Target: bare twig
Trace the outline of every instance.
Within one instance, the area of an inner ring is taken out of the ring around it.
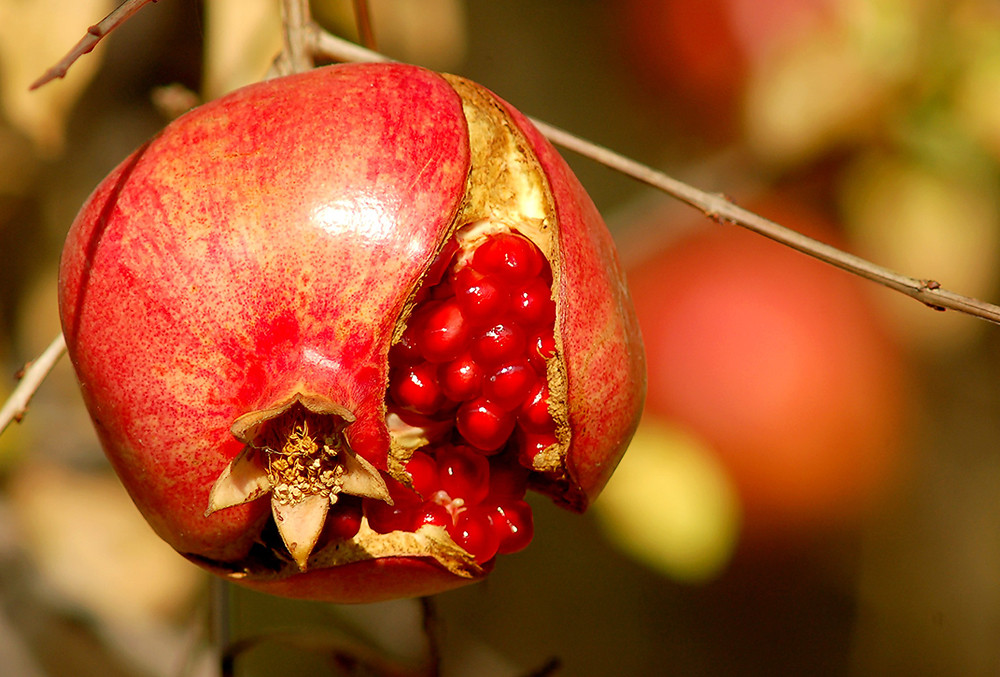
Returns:
[[[361,44],[368,49],[373,50],[378,50],[374,34],[368,0],[353,0],[353,5],[356,24]]]
[[[1000,325],[1000,306],[988,303],[946,290],[936,281],[905,276],[775,223],[736,205],[722,195],[707,193],[675,179],[661,172],[543,122],[532,119],[533,123],[552,142],[644,183],[696,208],[714,220],[738,225],[849,272],[907,295],[936,310],[953,309]]]
[[[219,667],[219,677],[235,677],[235,656],[229,651],[232,643],[231,628],[231,612],[230,583],[219,577],[212,577],[211,585],[210,598],[212,633],[212,641],[217,653],[216,657]]]
[[[25,366],[19,382],[0,410],[0,435],[12,421],[20,422],[25,414],[30,400],[42,382],[66,350],[65,338],[60,333],[39,357]]]
[[[281,0],[284,47],[281,59],[283,74],[304,72],[314,67],[311,33],[314,27],[311,18],[308,0]]]
[[[1000,325],[1000,306],[955,293],[943,288],[937,281],[905,276],[775,223],[736,205],[722,195],[707,193],[647,166],[532,117],[533,124],[553,143],[597,162],[659,190],[698,209],[711,218],[743,227],[863,278],[876,282],[913,298],[936,310],[952,309]],[[388,61],[388,58],[318,29],[314,47],[325,56],[343,61]]]
[[[154,3],[158,0],[124,0],[118,7],[97,24],[90,26],[82,39],[54,66],[30,86],[31,91],[49,82],[64,77],[72,65],[82,56],[92,51],[101,40],[113,30],[130,18],[144,6],[150,2]]]
[[[324,30],[320,29],[313,32],[314,41],[312,47],[315,53],[338,61],[349,62],[392,62],[390,58],[382,54],[338,37]]]

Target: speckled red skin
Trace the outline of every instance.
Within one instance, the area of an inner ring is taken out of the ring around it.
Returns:
[[[358,419],[345,432],[351,448],[385,470],[390,439],[384,422],[388,353],[397,317],[442,243],[465,192],[469,161],[468,135],[459,97],[443,77],[416,67],[367,64],[326,68],[248,87],[181,117],[119,166],[94,192],[69,231],[60,272],[60,307],[70,355],[101,442],[132,498],[159,535],[179,551],[200,560],[237,561],[245,557],[270,509],[265,499],[204,515],[213,482],[242,447],[229,430],[241,414],[271,408],[300,393],[344,405]],[[557,295],[563,305],[560,328],[568,367],[572,442],[567,465],[571,479],[562,502],[583,510],[608,479],[635,425],[644,389],[641,344],[611,240],[592,203],[559,156],[521,116],[508,107],[547,171],[563,228],[559,241],[565,268]],[[395,572],[380,588],[394,596],[427,594],[465,582],[427,562],[402,558],[341,567],[337,570]],[[336,599],[343,586],[332,569],[251,584],[281,594]],[[351,601],[365,601],[366,594],[353,592]]]
[[[242,585],[260,592],[289,598],[345,604],[369,603],[436,594],[457,588],[478,580],[458,577],[427,559],[398,557],[377,559],[329,568],[312,570],[289,577],[258,580],[250,578],[238,581]],[[490,565],[484,575],[492,570]]]
[[[568,405],[572,439],[566,462],[575,486],[557,500],[571,508],[583,511],[603,489],[624,453],[636,427],[646,391],[645,358],[639,329],[623,271],[612,239],[594,203],[564,160],[526,117],[501,99],[508,114],[527,138],[549,181],[560,225],[561,279],[555,295],[562,310],[559,327],[568,374]]]

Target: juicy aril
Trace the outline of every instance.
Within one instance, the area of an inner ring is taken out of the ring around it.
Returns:
[[[60,302],[65,335],[89,411],[111,462],[152,527],[180,553],[219,575],[276,594],[340,601],[363,601],[437,592],[477,579],[490,570],[496,554],[520,550],[532,539],[532,517],[523,495],[533,487],[571,509],[584,510],[609,478],[633,431],[645,386],[639,335],[612,242],[592,203],[560,157],[521,114],[476,83],[404,65],[333,66],[249,87],[182,116],[120,165],[95,191],[71,228],[62,259]]]

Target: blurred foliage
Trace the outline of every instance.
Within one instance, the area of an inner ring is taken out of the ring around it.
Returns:
[[[969,295],[997,298],[1000,120],[1000,6],[993,0],[641,0],[379,1],[372,4],[379,47],[392,56],[459,73],[484,83],[525,111],[739,201],[793,192],[838,223],[850,250]],[[903,348],[914,383],[907,472],[897,477],[886,499],[851,527],[761,546],[739,541],[731,489],[708,448],[671,441],[647,467],[648,437],[609,487],[606,517],[639,495],[654,538],[602,531],[596,523],[536,501],[537,538],[528,551],[502,560],[488,582],[438,597],[445,674],[522,675],[558,655],[568,674],[994,674],[1000,671],[1000,462],[995,448],[1000,400],[997,329],[967,317],[936,314],[890,291],[871,289]],[[84,197],[118,161],[184,107],[263,76],[279,44],[274,0],[166,0],[147,7],[71,70],[67,78],[31,95],[24,88],[69,49],[111,3],[97,0],[0,0],[0,365],[12,375],[56,334],[55,268],[62,237]],[[210,601],[203,576],[153,537],[110,474],[64,361],[41,388],[24,423],[0,438],[0,663],[11,677],[43,675],[212,675],[206,623]],[[302,675],[332,672],[331,648],[353,643],[411,662],[423,652],[421,616],[413,603],[345,609],[275,600],[231,590],[233,635],[265,637],[237,663],[240,675]],[[570,156],[569,160],[609,220],[629,264],[670,241],[690,222],[686,207],[652,231],[633,219],[659,197],[602,167]],[[329,29],[353,38],[348,0],[314,0],[314,14]],[[300,642],[281,641],[289,630],[303,634]],[[14,384],[0,381],[0,397]]]

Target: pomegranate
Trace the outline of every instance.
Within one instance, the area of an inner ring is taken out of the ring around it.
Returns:
[[[525,490],[539,490],[567,508],[583,511],[606,483],[632,434],[644,393],[643,357],[638,330],[613,243],[596,209],[562,159],[521,114],[478,84],[410,65],[337,65],[250,86],[181,116],[126,160],[94,191],[70,229],[60,267],[60,309],[69,351],[102,446],[136,504],[159,535],[187,558],[233,581],[276,594],[340,602],[360,602],[437,592],[479,579],[490,571],[497,555],[523,549],[534,535]]]
[[[649,358],[649,394],[643,421],[678,426],[714,452],[741,497],[745,540],[768,546],[799,541],[857,526],[894,489],[906,464],[906,412],[914,402],[906,359],[873,303],[869,284],[746,231],[714,226],[694,230],[666,246],[654,249],[628,271]],[[829,243],[839,239],[826,214],[788,189],[758,199],[751,209]],[[673,217],[654,212],[646,216],[653,224]]]

